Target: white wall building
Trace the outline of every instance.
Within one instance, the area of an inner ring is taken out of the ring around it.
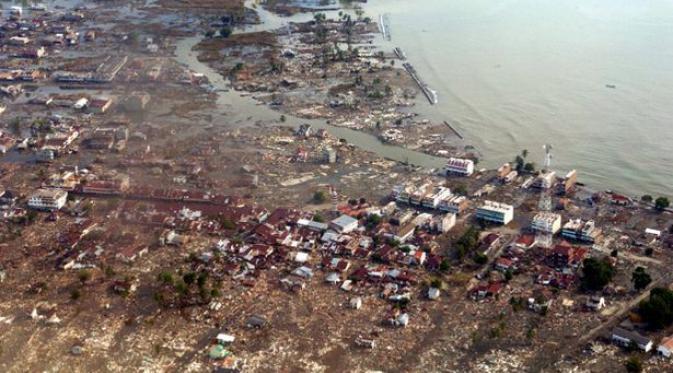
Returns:
[[[62,208],[66,203],[68,194],[67,192],[59,189],[39,189],[31,196],[28,202],[28,207],[35,209],[44,210],[58,210]]]
[[[423,198],[422,202],[422,206],[426,208],[434,209],[438,206],[440,201],[447,198],[451,196],[451,192],[449,188],[440,186],[435,188]]]
[[[448,212],[455,214],[459,214],[463,212],[467,208],[468,202],[467,198],[463,196],[452,196],[442,199],[439,203],[437,208],[441,211]]]
[[[513,206],[501,203],[486,200],[482,206],[478,207],[476,215],[478,219],[501,224],[507,224],[513,220],[514,210]]]
[[[329,224],[329,228],[330,228],[339,233],[349,233],[353,231],[358,228],[358,220],[347,215],[341,215],[341,216],[333,220]]]
[[[445,174],[449,175],[471,176],[474,172],[474,163],[471,159],[451,158],[450,157],[445,168]]]
[[[548,212],[540,212],[534,216],[531,224],[531,228],[536,231],[544,233],[555,234],[561,229],[562,216],[559,214]]]
[[[456,214],[452,213],[447,213],[443,215],[438,215],[433,218],[432,224],[432,228],[439,232],[446,233],[454,227],[456,223]]]

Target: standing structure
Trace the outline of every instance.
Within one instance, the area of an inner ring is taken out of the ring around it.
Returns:
[[[329,190],[330,190],[331,198],[333,205],[333,212],[336,214],[338,214],[338,195],[336,189],[337,188],[332,185],[330,185]]]
[[[553,235],[560,227],[560,216],[557,221],[557,217],[550,213],[552,208],[552,199],[548,192],[548,190],[552,185],[543,182],[538,207],[540,211],[538,215],[543,221],[553,219],[554,227],[553,229],[536,229],[536,241],[540,247],[549,248],[553,245]],[[550,144],[546,144],[542,147],[545,151],[544,165],[539,178],[544,181],[546,175],[553,179],[555,174],[549,170],[551,165],[552,153],[551,154],[552,147]],[[558,229],[556,226],[558,224]]]

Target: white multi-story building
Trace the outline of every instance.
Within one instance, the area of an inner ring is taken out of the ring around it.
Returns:
[[[443,215],[438,215],[434,217],[431,223],[432,228],[439,232],[446,233],[454,227],[456,223],[456,215],[452,213],[447,213]]]
[[[449,188],[440,186],[435,188],[424,197],[422,202],[422,206],[427,208],[434,209],[438,206],[441,200],[451,197],[451,192]]]
[[[505,204],[486,200],[482,206],[478,207],[476,215],[478,219],[501,224],[507,224],[513,220],[514,210],[513,206]]]
[[[540,212],[535,215],[531,223],[531,228],[536,231],[544,233],[552,234],[556,234],[561,228],[561,224],[562,218],[560,214],[549,212]]]
[[[68,194],[67,192],[59,189],[38,189],[30,198],[28,202],[28,207],[35,209],[44,210],[58,210],[62,208],[66,203]]]
[[[437,208],[441,211],[448,212],[455,214],[460,214],[466,209],[469,202],[466,197],[462,196],[451,196],[441,200],[440,201]]]
[[[399,185],[393,188],[393,196],[398,203],[409,204],[411,195],[415,192],[415,188],[411,186],[407,185]]]
[[[602,233],[601,229],[595,226],[595,222],[591,220],[585,222],[580,219],[570,219],[563,227],[561,234],[564,237],[569,239],[591,243],[594,243]]]
[[[409,202],[411,205],[420,206],[425,196],[432,192],[432,184],[428,183],[425,183],[416,188],[410,195]]]
[[[549,189],[556,184],[556,173],[552,171],[548,172],[544,172],[540,173],[533,183],[533,188],[545,189]]]
[[[454,158],[450,158],[447,163],[445,170],[447,175],[454,175],[469,176],[474,173],[474,163],[472,160],[468,159]]]

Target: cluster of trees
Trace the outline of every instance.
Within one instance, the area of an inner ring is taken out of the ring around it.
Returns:
[[[647,324],[654,329],[661,329],[670,325],[673,323],[673,291],[666,288],[660,288],[658,287],[651,290],[649,299],[642,301],[639,306],[639,313]]]
[[[670,207],[670,200],[666,197],[659,197],[655,200],[651,195],[647,194],[641,197],[641,201],[642,201],[649,204],[650,203],[654,202],[654,206],[655,210],[660,211],[662,211],[669,207]]]
[[[524,171],[531,173],[535,171],[535,162],[525,162],[528,155],[528,150],[524,149],[521,154],[516,156],[514,161],[516,172],[520,173]]]
[[[196,294],[198,294],[200,301],[204,303],[209,302],[211,298],[220,296],[220,292],[217,286],[209,287],[208,282],[209,276],[207,272],[202,272],[198,273],[192,272],[188,272],[177,278],[169,271],[163,271],[157,275],[157,280],[165,289],[170,289],[174,290],[172,294],[165,291],[159,291],[154,294],[154,298],[160,305],[164,306],[168,304],[167,298],[171,297],[183,303]]]
[[[460,259],[464,258],[466,254],[476,249],[478,245],[480,232],[475,226],[470,226],[466,232],[460,237],[454,245],[457,255]]]
[[[369,230],[373,229],[378,226],[381,222],[382,220],[381,216],[374,214],[370,214],[367,218],[365,224],[365,225]]]
[[[601,260],[594,258],[586,258],[583,263],[583,275],[581,278],[581,285],[584,290],[595,291],[601,290],[611,281],[614,274],[614,270],[610,263],[606,260]]]
[[[646,288],[650,284],[652,280],[650,275],[645,271],[645,268],[638,266],[632,274],[632,282],[636,290],[642,290]]]

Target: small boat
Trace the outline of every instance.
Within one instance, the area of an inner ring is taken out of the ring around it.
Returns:
[[[606,87],[611,89],[615,89],[616,87],[616,85],[612,84],[606,84]]]

